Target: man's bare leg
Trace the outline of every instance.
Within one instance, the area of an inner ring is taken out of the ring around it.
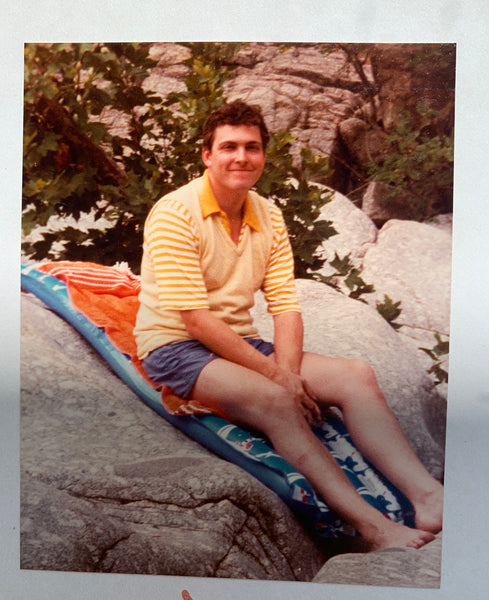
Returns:
[[[436,533],[442,529],[443,495],[443,486],[431,476],[419,460],[408,441],[395,416],[387,405],[371,368],[362,361],[329,358],[319,355],[304,353],[301,374],[306,380],[320,404],[337,406],[342,412],[348,430],[359,451],[409,498],[416,511],[416,527]]]
[[[420,547],[434,538],[433,533],[419,529],[412,529],[391,521],[367,503],[356,491],[332,456],[316,438],[301,411],[285,389],[257,373],[222,359],[216,359],[207,365],[201,373],[194,387],[192,398],[209,407],[219,408],[231,422],[260,430],[268,437],[276,450],[305,476],[333,510],[339,514],[357,530],[373,549],[392,547]]]

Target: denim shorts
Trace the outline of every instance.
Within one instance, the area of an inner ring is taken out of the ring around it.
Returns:
[[[198,377],[205,366],[219,356],[215,354],[197,340],[186,340],[181,342],[175,342],[160,347],[151,352],[142,362],[145,371],[152,381],[159,385],[164,385],[171,389],[178,397],[189,400],[192,389]],[[275,351],[272,343],[264,341],[258,338],[245,338],[246,341],[267,357]]]

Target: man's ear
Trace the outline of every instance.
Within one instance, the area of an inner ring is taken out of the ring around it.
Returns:
[[[210,164],[211,153],[208,148],[203,147],[202,150],[202,159],[204,163],[204,164],[207,168]]]

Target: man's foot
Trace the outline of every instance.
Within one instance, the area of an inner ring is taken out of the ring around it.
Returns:
[[[416,501],[412,501],[415,511],[415,522],[417,528],[435,533],[442,531],[443,517],[443,495],[444,489],[442,485],[437,482],[437,486],[431,491],[424,494]]]
[[[380,550],[388,548],[401,548],[408,547],[418,549],[434,539],[435,535],[431,532],[423,530],[411,528],[389,520],[385,517],[385,521],[380,528],[373,528],[363,534],[363,536],[368,545],[370,551]]]

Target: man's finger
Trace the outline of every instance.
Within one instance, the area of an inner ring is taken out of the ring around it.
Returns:
[[[319,408],[317,404],[313,400],[308,397],[307,396],[307,400],[302,401],[302,404],[305,410],[306,410],[313,420],[315,419],[319,419],[321,417],[321,413]]]

